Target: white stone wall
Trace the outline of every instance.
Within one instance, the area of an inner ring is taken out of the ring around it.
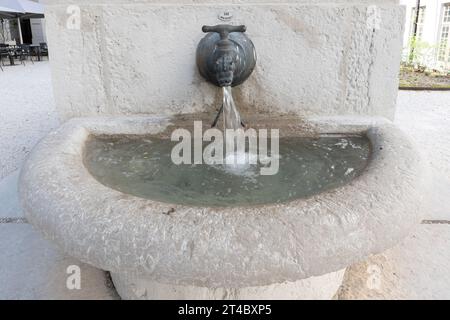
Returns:
[[[202,0],[193,1],[183,0],[160,1],[156,0],[99,0],[91,1],[47,0],[46,16],[57,109],[62,120],[80,116],[145,113],[152,114],[173,114],[216,110],[219,105],[220,91],[203,80],[198,73],[195,63],[196,46],[202,37],[201,26],[219,24],[218,14],[226,9],[233,13],[232,24],[247,24],[247,34],[254,42],[258,56],[257,67],[248,81],[234,91],[240,109],[246,112],[294,113],[301,116],[354,114],[377,115],[393,118],[398,82],[397,77],[401,53],[404,21],[404,11],[395,0],[333,1],[309,0],[293,0],[276,3],[267,0],[237,1],[226,0],[216,4]],[[70,16],[67,12],[69,4],[76,4],[81,10],[79,29],[69,29],[66,24]],[[380,20],[373,19],[373,7]]]

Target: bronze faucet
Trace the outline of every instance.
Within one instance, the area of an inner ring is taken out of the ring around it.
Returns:
[[[205,79],[219,87],[236,86],[244,82],[251,74],[256,64],[256,54],[254,46],[252,42],[244,33],[247,28],[243,25],[236,26],[230,25],[218,25],[214,26],[203,26],[201,31],[208,33],[200,42],[197,48],[197,65],[200,73]]]

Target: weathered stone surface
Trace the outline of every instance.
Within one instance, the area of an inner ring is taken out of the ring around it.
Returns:
[[[125,4],[123,3],[132,4],[168,4],[172,5],[177,4],[181,5],[184,4],[196,5],[201,4],[211,4],[210,0],[96,0],[94,4]],[[307,4],[344,4],[348,5],[361,4],[371,4],[375,3],[375,0],[284,0],[280,3]],[[269,4],[274,4],[273,0],[221,0],[222,5],[244,4],[248,5]],[[42,2],[48,5],[63,4],[65,5],[70,4],[93,4],[93,0],[67,0],[63,1],[59,0],[42,0]],[[398,4],[399,0],[377,0],[376,4]]]
[[[82,154],[84,143],[90,134],[155,134],[167,128],[171,118],[135,116],[72,120],[51,134],[36,147],[23,169],[20,186],[20,193],[27,218],[50,238],[60,245],[66,253],[101,269],[119,273],[133,273],[157,282],[184,285],[233,288],[268,285],[288,281],[295,281],[336,271],[365,258],[370,254],[381,252],[395,245],[420,221],[426,205],[426,184],[427,170],[417,151],[406,137],[390,123],[377,122],[370,118],[329,118],[325,120],[316,119],[309,122],[309,130],[303,129],[304,121],[298,128],[286,125],[299,135],[326,133],[367,133],[373,148],[369,165],[364,173],[346,186],[308,198],[282,204],[251,208],[196,208],[161,203],[124,194],[101,185],[87,171],[83,164]],[[274,123],[271,118],[256,123]]]
[[[111,275],[118,292],[123,299],[144,300],[199,300],[203,299],[208,300],[330,300],[334,298],[342,282],[344,276],[345,270],[342,270],[317,277],[313,277],[295,282],[287,282],[265,286],[237,288],[228,289],[164,284],[141,278],[136,278],[123,274],[113,274]]]
[[[291,113],[303,116],[326,115],[377,115],[393,119],[398,82],[397,78],[401,52],[404,10],[393,1],[285,1],[277,4],[267,1],[229,1],[220,6],[202,1],[122,1],[91,1],[77,2],[81,11],[80,29],[68,29],[69,16],[67,9],[72,0],[48,1],[46,16],[57,106],[61,118],[66,119],[79,116],[111,115],[145,113],[157,115],[202,112],[220,107],[219,90],[202,79],[195,66],[195,52],[197,44],[202,37],[201,25],[222,23],[217,17],[225,9],[232,10],[234,17],[231,23],[248,25],[247,33],[255,44],[258,56],[257,66],[252,76],[234,91],[239,107],[244,110],[263,112]]]
[[[104,271],[93,268],[61,253],[55,245],[43,239],[41,235],[28,224],[0,224],[0,299],[117,299],[118,297]],[[66,269],[72,265],[79,266],[81,271],[81,290],[67,290],[66,282],[69,276]]]
[[[381,254],[372,256],[366,261],[348,268],[343,285],[339,293],[339,299],[450,299],[450,274],[449,270],[450,252],[450,224],[428,224],[418,226],[412,235],[395,247]]]

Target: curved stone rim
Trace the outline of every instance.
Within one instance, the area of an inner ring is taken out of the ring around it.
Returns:
[[[318,133],[365,133],[372,143],[371,160],[364,173],[345,186],[307,198],[275,205],[235,208],[199,208],[167,204],[124,194],[103,185],[91,176],[83,164],[83,146],[90,134],[156,134],[165,130],[170,123],[170,118],[142,116],[138,117],[90,118],[71,120],[42,140],[31,153],[22,170],[19,191],[27,219],[66,252],[82,261],[111,272],[135,274],[161,283],[215,287],[245,287],[299,280],[340,270],[374,253],[380,252],[393,246],[409,233],[410,229],[420,221],[424,202],[425,174],[426,167],[410,140],[390,122],[364,118],[308,119]]]

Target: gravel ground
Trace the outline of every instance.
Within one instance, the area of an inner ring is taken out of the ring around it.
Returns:
[[[411,87],[434,88],[450,88],[450,75],[446,75],[428,74],[424,72],[415,72],[410,70],[406,68],[402,68],[400,71],[400,87]]]
[[[49,61],[34,62],[36,63],[27,62],[26,66],[21,65],[13,66],[4,65],[4,72],[0,72],[0,152],[0,180],[20,167],[23,161],[34,145],[48,132],[59,125],[56,115],[51,84]]]

